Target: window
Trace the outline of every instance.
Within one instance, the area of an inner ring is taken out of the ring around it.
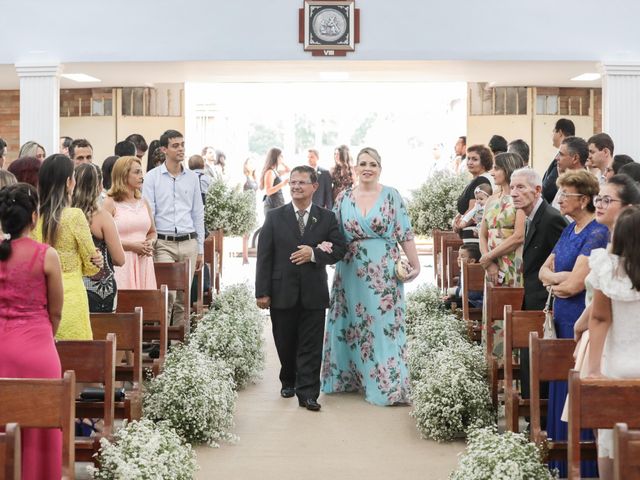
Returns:
[[[527,87],[491,87],[485,83],[471,83],[469,86],[470,115],[527,115]]]
[[[567,88],[545,88],[537,88],[536,101],[536,113],[539,115],[562,115],[585,116],[590,115],[591,99],[591,89]]]
[[[122,112],[123,116],[181,116],[182,112],[182,85],[168,85],[156,88],[148,87],[130,87],[122,88]]]

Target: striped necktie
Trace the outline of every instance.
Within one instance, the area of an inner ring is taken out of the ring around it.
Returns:
[[[298,218],[298,224],[300,232],[300,235],[302,236],[304,235],[305,227],[304,215],[306,214],[306,210],[300,210],[297,212]]]

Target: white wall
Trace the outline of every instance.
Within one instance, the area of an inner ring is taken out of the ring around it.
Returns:
[[[294,60],[311,58],[298,43],[298,9],[303,6],[303,0],[188,0],[184,2],[161,0],[113,0],[109,2],[78,0],[21,0],[3,3],[3,22],[0,46],[0,64],[9,64],[39,56],[46,56],[64,62],[211,60]],[[361,9],[361,42],[348,58],[354,60],[414,59],[419,60],[569,60],[640,59],[640,30],[636,26],[640,15],[640,2],[632,0],[614,0],[604,3],[598,0],[566,0],[560,4],[554,0],[519,1],[487,0],[482,1],[456,0],[434,2],[421,0],[358,0],[355,5]]]

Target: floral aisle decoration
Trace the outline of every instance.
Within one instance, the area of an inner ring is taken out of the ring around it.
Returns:
[[[437,172],[419,188],[413,191],[408,206],[408,211],[414,232],[419,235],[431,236],[434,229],[450,230],[451,222],[457,213],[456,206],[457,200],[469,181],[468,175],[456,175],[446,172]]]
[[[436,286],[424,284],[420,286],[413,292],[407,295],[406,310],[405,318],[407,333],[410,336],[414,335],[414,328],[425,319],[429,318],[433,315],[444,311],[445,307],[442,299],[442,295]]]
[[[248,286],[240,284],[227,287],[215,299],[209,312],[198,322],[198,326],[195,331],[189,338],[190,344],[211,358],[223,361],[230,367],[237,390],[242,388],[259,377],[264,367],[265,358],[263,334],[264,324],[264,318],[255,304],[253,295]]]
[[[226,236],[241,236],[250,233],[255,227],[257,223],[255,195],[252,191],[243,191],[239,188],[230,188],[223,179],[218,178],[212,180],[207,193],[205,203],[205,223],[211,231],[222,230]]]
[[[220,441],[234,441],[235,437],[230,433],[233,427],[233,418],[236,396],[231,370],[224,361],[213,359],[190,345],[179,345],[172,348],[166,358],[163,372],[149,382],[145,393],[143,407],[143,416],[154,421],[165,421],[185,440],[195,444],[206,443],[212,446],[217,446]]]
[[[556,472],[550,472],[546,466],[541,463],[541,455],[537,446],[533,443],[529,442],[525,435],[509,432],[498,434],[495,427],[486,427],[469,433],[467,451],[462,454],[457,469],[449,475],[450,480],[552,480],[558,478]]]
[[[99,480],[116,480],[120,479],[139,480],[191,480],[194,476],[197,469],[195,453],[190,444],[184,442],[176,432],[163,422],[156,423],[149,420],[134,421],[129,423],[125,421],[124,425],[115,434],[112,442],[103,437],[100,441],[101,445],[98,457],[99,469],[89,465],[88,469],[93,478]]]
[[[473,429],[494,425],[496,420],[490,397],[486,365],[481,347],[462,342],[454,344],[434,353],[432,359],[427,363],[422,375],[412,385],[412,394],[413,410],[411,414],[416,420],[417,427],[423,437],[441,441],[449,441],[462,434],[467,434]]]

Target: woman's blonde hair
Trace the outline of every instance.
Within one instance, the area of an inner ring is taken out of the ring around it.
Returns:
[[[98,201],[102,185],[102,174],[100,168],[93,164],[81,164],[75,168],[76,185],[72,195],[72,207],[78,208],[82,210],[90,226],[94,215],[99,209]]]
[[[142,167],[141,161],[136,156],[127,156],[121,157],[114,164],[111,176],[112,182],[111,188],[108,192],[108,196],[112,197],[117,202],[125,200],[129,192],[128,179],[129,174],[132,168],[133,162],[137,163]],[[142,197],[140,190],[136,189],[134,193],[134,198],[138,199]]]
[[[379,167],[381,167],[381,158],[377,150],[371,147],[366,147],[362,149],[361,149],[356,158],[359,161],[360,156],[364,154],[368,154],[370,156],[377,162]]]

